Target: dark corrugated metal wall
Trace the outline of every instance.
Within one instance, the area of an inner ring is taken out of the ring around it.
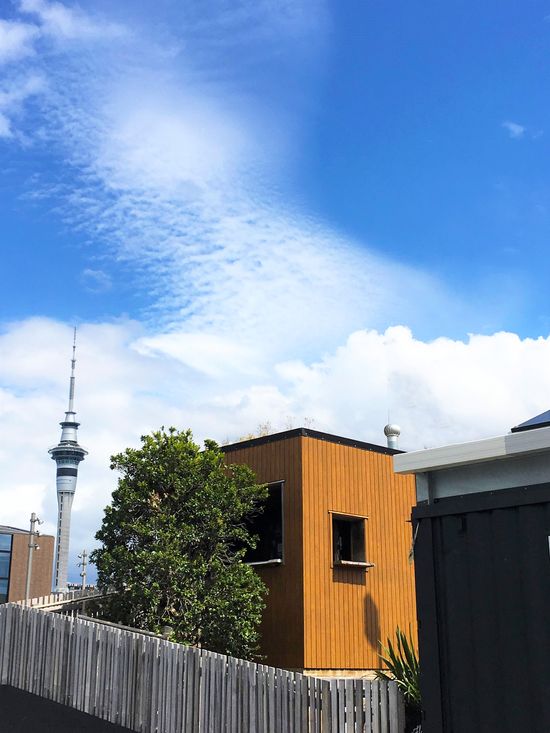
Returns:
[[[420,521],[416,547],[416,567],[421,665],[423,670],[422,686],[426,717],[423,730],[428,733],[548,733],[550,729],[550,490],[546,487],[529,487],[525,490],[514,490],[441,501],[431,507],[418,507],[414,514]],[[491,508],[490,503],[502,504],[505,495],[510,505]]]

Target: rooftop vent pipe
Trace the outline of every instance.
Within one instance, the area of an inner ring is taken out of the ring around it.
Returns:
[[[387,424],[384,428],[384,433],[387,439],[387,444],[388,448],[394,449],[398,449],[399,438],[401,430],[399,426],[394,424]]]

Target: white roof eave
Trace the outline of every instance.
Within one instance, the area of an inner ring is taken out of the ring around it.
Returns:
[[[546,450],[550,451],[550,427],[544,427],[487,439],[398,454],[393,457],[394,465],[394,471],[401,474],[426,472],[463,465],[503,459]]]

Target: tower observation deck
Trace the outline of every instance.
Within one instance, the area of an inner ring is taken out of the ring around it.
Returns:
[[[87,451],[78,444],[77,435],[79,424],[76,420],[76,415],[74,408],[76,329],[74,333],[68,408],[65,414],[65,419],[60,423],[62,431],[59,443],[48,451],[57,464],[56,477],[56,482],[58,505],[58,515],[56,537],[56,545],[54,567],[54,589],[59,591],[67,589],[68,558],[69,553],[71,510],[77,482],[78,470],[79,463],[86,457]]]

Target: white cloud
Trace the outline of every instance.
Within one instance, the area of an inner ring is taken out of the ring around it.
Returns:
[[[30,73],[22,76],[17,76],[13,79],[0,84],[0,137],[9,138],[14,137],[13,123],[13,119],[20,115],[25,102],[31,98],[43,93],[45,89],[44,79],[37,74]]]
[[[410,448],[496,433],[545,408],[538,401],[549,387],[544,369],[550,347],[548,340],[522,341],[513,335],[475,336],[465,343],[442,338],[430,343],[415,339],[405,327],[386,329],[387,323],[428,324],[433,332],[443,332],[458,319],[472,321],[479,305],[459,303],[430,275],[389,260],[343,236],[331,226],[284,200],[284,175],[291,166],[297,123],[249,91],[239,53],[228,53],[226,36],[257,44],[251,57],[259,68],[263,53],[295,61],[307,35],[305,19],[324,3],[294,2],[276,24],[266,23],[269,7],[277,16],[279,3],[243,3],[221,18],[201,20],[203,3],[193,3],[195,39],[183,38],[181,54],[168,53],[151,39],[129,33],[113,39],[96,31],[99,23],[69,6],[37,0],[24,0],[21,8],[39,22],[45,51],[40,57],[45,81],[30,83],[36,73],[23,59],[0,93],[0,134],[13,135],[13,115],[30,136],[40,124],[40,134],[65,168],[62,214],[65,224],[105,253],[138,272],[138,282],[152,293],[147,326],[131,321],[82,325],[79,330],[77,400],[82,442],[91,452],[82,465],[74,509],[73,554],[90,545],[116,478],[108,471],[108,455],[138,442],[139,434],[164,425],[191,426],[198,437],[235,438],[268,419],[276,429],[311,418],[318,428],[380,443],[388,409],[403,429],[403,444]],[[26,526],[31,510],[43,513],[52,532],[56,510],[53,466],[46,449],[58,439],[67,386],[70,327],[48,319],[33,319],[6,326],[0,338],[0,502],[6,497],[9,522]],[[45,88],[30,125],[22,120],[25,98]],[[106,283],[103,271],[89,268],[82,275],[97,287]],[[25,445],[24,475],[17,459]],[[77,42],[105,38],[98,46]]]
[[[17,6],[22,16],[21,20],[8,20],[0,17],[0,65],[12,65],[12,70],[6,70],[0,83],[0,138],[15,138],[20,142],[28,142],[28,136],[14,128],[14,119],[20,116],[25,101],[36,93],[37,89],[29,90],[37,79],[41,80],[41,92],[45,91],[44,71],[52,81],[55,77],[52,69],[63,54],[72,52],[78,55],[97,45],[107,47],[114,42],[121,42],[128,34],[127,29],[118,23],[113,23],[85,12],[78,7],[70,7],[62,3],[45,0],[20,0]],[[29,14],[34,22],[25,21]],[[34,134],[39,126],[35,119]],[[55,83],[49,91],[55,93]]]
[[[8,138],[12,136],[12,130],[10,121],[8,117],[4,113],[0,112],[0,138]]]
[[[290,388],[287,394],[295,394],[305,414],[312,414],[326,431],[336,423],[341,431],[376,442],[380,441],[389,410],[393,421],[401,424],[403,448],[413,449],[482,437],[504,432],[517,423],[546,409],[545,397],[550,387],[546,366],[550,352],[550,338],[521,339],[515,334],[502,332],[491,335],[472,335],[464,342],[447,338],[426,342],[414,338],[408,327],[389,327],[383,334],[376,331],[359,331],[351,335],[345,344],[321,361],[311,365],[297,362],[278,365],[278,371]],[[323,405],[323,416],[315,415],[317,404]]]
[[[105,111],[108,134],[102,138],[95,153],[94,165],[109,187],[125,190],[157,190],[178,193],[178,186],[195,187],[199,190],[212,181],[226,180],[235,170],[235,166],[245,153],[250,155],[249,144],[242,120],[234,120],[231,112],[220,101],[170,85],[160,89],[154,89],[155,80],[150,80],[151,86],[146,85],[142,77],[138,83],[127,78],[123,88],[115,91]]]
[[[112,45],[118,52],[114,58],[107,49],[75,50],[48,67],[49,92],[43,100],[42,136],[69,161],[78,179],[66,194],[64,219],[78,231],[86,230],[96,243],[103,241],[107,253],[143,273],[154,302],[150,316],[162,324],[166,333],[207,333],[209,337],[238,340],[245,349],[260,340],[263,345],[263,363],[297,354],[310,356],[333,346],[352,329],[406,319],[415,326],[429,313],[436,329],[436,318],[452,320],[455,309],[452,298],[431,276],[400,265],[359,246],[330,227],[287,204],[272,184],[291,155],[294,132],[269,106],[269,116],[255,97],[239,88],[237,81],[241,73],[237,55],[223,59],[224,68],[212,69],[211,60],[200,66],[201,53],[180,67],[152,43],[130,34]],[[302,45],[303,36],[291,29],[304,15],[290,10],[262,46],[284,49]],[[230,22],[233,26],[244,16],[247,29],[266,14],[271,4],[243,4]],[[44,0],[25,0],[24,9],[46,18]],[[218,38],[220,26],[213,22],[202,34]],[[212,48],[208,38],[202,50]]]
[[[320,360],[283,362],[254,375],[246,374],[250,360],[259,363],[258,354],[236,350],[234,343],[218,343],[205,357],[216,363],[216,369],[193,368],[185,357],[144,350],[144,343],[160,344],[155,334],[146,336],[140,323],[82,324],[78,331],[76,406],[80,423],[80,441],[90,451],[80,470],[73,514],[71,562],[76,577],[76,553],[90,546],[117,478],[108,468],[110,454],[139,443],[139,436],[163,425],[193,428],[196,438],[234,439],[269,421],[275,431],[287,428],[289,418],[296,428],[310,418],[318,429],[384,445],[383,427],[390,409],[392,421],[402,425],[401,447],[413,449],[506,433],[510,427],[548,408],[545,395],[550,394],[550,338],[522,339],[513,334],[473,335],[465,342],[442,338],[427,342],[414,338],[409,329],[399,326],[383,331],[363,330],[353,333],[340,346]],[[3,522],[25,527],[31,512],[37,510],[46,521],[43,530],[53,533],[56,513],[55,468],[46,450],[59,439],[59,423],[66,408],[72,327],[44,318],[5,325],[0,341],[0,498]],[[187,347],[191,354],[196,344],[189,340]]]
[[[515,122],[509,121],[505,121],[502,123],[502,127],[507,130],[510,138],[515,139],[520,139],[524,136],[526,131],[526,127],[522,125]]]
[[[108,40],[125,35],[127,31],[121,25],[94,18],[77,7],[72,8],[61,3],[42,0],[21,0],[18,7],[23,15],[32,15],[36,22],[25,22],[18,20],[9,20],[0,18],[0,64],[19,61],[29,57],[35,57],[37,52],[36,45],[39,40],[48,37],[63,41],[74,40]]]
[[[0,64],[21,59],[34,54],[33,42],[39,34],[39,30],[35,25],[13,21],[9,21],[0,19]]]
[[[131,349],[131,342],[142,333],[139,325],[130,321],[118,324],[82,324],[78,332],[76,405],[82,422],[81,443],[91,451],[80,471],[81,479],[74,505],[72,536],[72,550],[75,554],[90,543],[116,480],[109,470],[109,455],[139,441],[139,435],[163,424],[181,424],[183,419],[182,402],[179,407],[172,407],[169,385],[173,378],[171,364],[166,361],[161,365]],[[43,530],[54,533],[56,512],[55,467],[46,451],[59,440],[58,422],[62,419],[67,400],[70,350],[70,326],[45,319],[30,319],[19,323],[6,325],[0,337],[0,458],[2,469],[0,480],[0,502],[2,506],[2,521],[26,528],[31,511],[38,511],[46,522]],[[164,384],[163,399],[159,397],[159,384]]]
[[[235,372],[251,377],[259,374],[256,362],[257,355],[252,348],[236,342],[232,338],[203,333],[187,333],[179,332],[174,334],[159,334],[153,337],[143,338],[136,342],[135,347],[138,352],[145,355],[165,357],[170,357],[202,374],[211,377],[217,377],[225,375],[229,372]]]
[[[34,16],[38,19],[43,33],[61,40],[78,40],[108,38],[124,35],[125,31],[120,25],[96,19],[76,6],[72,7],[59,2],[49,2],[45,0],[20,0],[19,7],[22,13]]]

